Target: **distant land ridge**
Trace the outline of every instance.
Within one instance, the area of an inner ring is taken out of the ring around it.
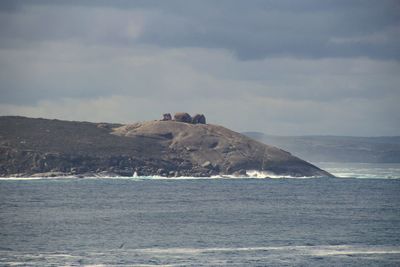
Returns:
[[[246,136],[218,125],[206,124],[205,116],[201,114],[194,116],[179,113],[172,119],[172,115],[164,114],[163,119],[129,124],[78,122],[14,116],[0,116],[0,176],[6,177],[15,176],[27,177],[34,176],[63,176],[67,175],[80,176],[150,176],[157,175],[166,177],[187,176],[198,177],[220,175],[232,175],[245,176],[248,171],[268,172],[272,174],[298,177],[309,176],[324,176],[328,177],[332,175],[305,161],[300,159],[281,149],[261,143]]]
[[[264,143],[282,148],[305,160],[313,162],[343,162],[347,163],[351,162],[356,163],[400,163],[400,136],[363,137],[349,136],[283,136],[269,135],[258,132],[244,132],[243,134],[249,137]]]

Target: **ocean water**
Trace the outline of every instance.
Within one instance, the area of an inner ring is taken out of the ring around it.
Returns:
[[[326,168],[334,173],[354,173],[341,178],[283,179],[174,179],[140,178],[26,179],[0,179],[0,266],[328,266],[400,266],[400,178],[400,168],[390,165],[390,174],[383,175],[381,171],[385,166],[360,166],[338,166],[332,164]],[[368,175],[361,174],[370,167]]]
[[[378,179],[400,179],[400,163],[363,163],[338,163],[323,162],[319,163],[314,163],[319,167],[333,174],[338,177],[345,178],[362,178],[371,179],[369,178]]]

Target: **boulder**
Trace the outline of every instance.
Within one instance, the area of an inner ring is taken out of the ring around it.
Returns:
[[[204,115],[202,114],[196,114],[192,119],[192,123],[195,124],[206,124],[206,119]]]
[[[191,123],[192,121],[192,117],[187,113],[183,112],[179,112],[174,115],[174,120],[180,122]]]
[[[209,161],[205,161],[207,162],[204,162],[201,166],[205,168],[211,168],[212,167],[212,163]]]
[[[168,121],[172,120],[172,117],[170,113],[166,113],[162,115],[164,116],[163,117],[162,121]]]
[[[159,168],[157,171],[157,175],[161,175],[162,176],[166,174],[166,172],[163,168]]]

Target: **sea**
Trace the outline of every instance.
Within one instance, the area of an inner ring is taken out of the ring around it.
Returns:
[[[338,178],[306,178],[300,179],[287,177],[261,178],[190,178],[165,179],[160,177],[66,178],[4,178],[0,180],[0,266],[365,266],[400,266],[400,164],[356,164],[316,163],[322,168],[334,174]]]

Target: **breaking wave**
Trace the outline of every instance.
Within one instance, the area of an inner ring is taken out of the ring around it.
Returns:
[[[71,176],[49,177],[1,177],[0,180],[9,181],[20,181],[43,180],[66,180],[71,179],[75,180],[86,179],[106,179],[131,180],[135,180],[139,181],[146,180],[200,180],[198,179],[204,180],[227,179],[304,179],[321,178],[319,177],[304,177],[279,175],[267,174],[260,172],[249,172],[249,175],[245,176],[231,175],[216,175],[208,177],[179,176],[177,177],[153,176],[133,176],[129,177],[125,176],[88,176],[84,177],[78,176]]]
[[[139,176],[135,174],[130,177],[123,177],[115,175],[107,175],[103,174],[95,175],[89,175],[82,178],[82,175],[76,176],[42,177],[1,177],[0,180],[20,180],[24,181],[33,180],[40,180],[44,179],[48,180],[67,179],[125,179],[141,181],[142,180],[188,180],[201,179],[205,180],[210,179],[299,179],[322,178],[322,177],[313,176],[309,177],[304,176],[300,177],[296,176],[281,175],[277,175],[270,172],[251,170],[247,170],[245,175],[217,175],[209,177],[201,177],[181,176],[177,177],[151,176]],[[315,163],[315,165],[339,178],[370,179],[400,179],[400,164],[376,164],[354,163],[330,163],[325,162],[321,163]]]
[[[292,265],[298,263],[312,263],[312,259],[329,259],[346,256],[355,261],[360,257],[372,259],[386,259],[393,256],[392,263],[398,263],[398,257],[400,254],[400,247],[396,246],[362,246],[340,245],[325,245],[320,246],[273,246],[251,247],[222,247],[200,248],[181,247],[161,248],[124,249],[120,250],[113,249],[105,251],[87,251],[83,253],[76,253],[60,252],[56,253],[46,252],[30,254],[31,253],[12,251],[0,251],[1,258],[0,263],[12,266],[24,266],[27,261],[38,266],[44,262],[49,265],[78,266],[85,262],[85,266],[107,266],[117,264],[120,266],[180,266],[187,264],[192,266],[196,264],[203,266],[208,265],[220,265],[227,266],[233,263],[239,263],[245,265],[251,262],[258,262],[269,263],[273,265],[284,263]]]
[[[323,162],[321,163],[316,163],[317,166],[329,172],[339,178],[379,179],[400,179],[400,163],[339,163]]]

